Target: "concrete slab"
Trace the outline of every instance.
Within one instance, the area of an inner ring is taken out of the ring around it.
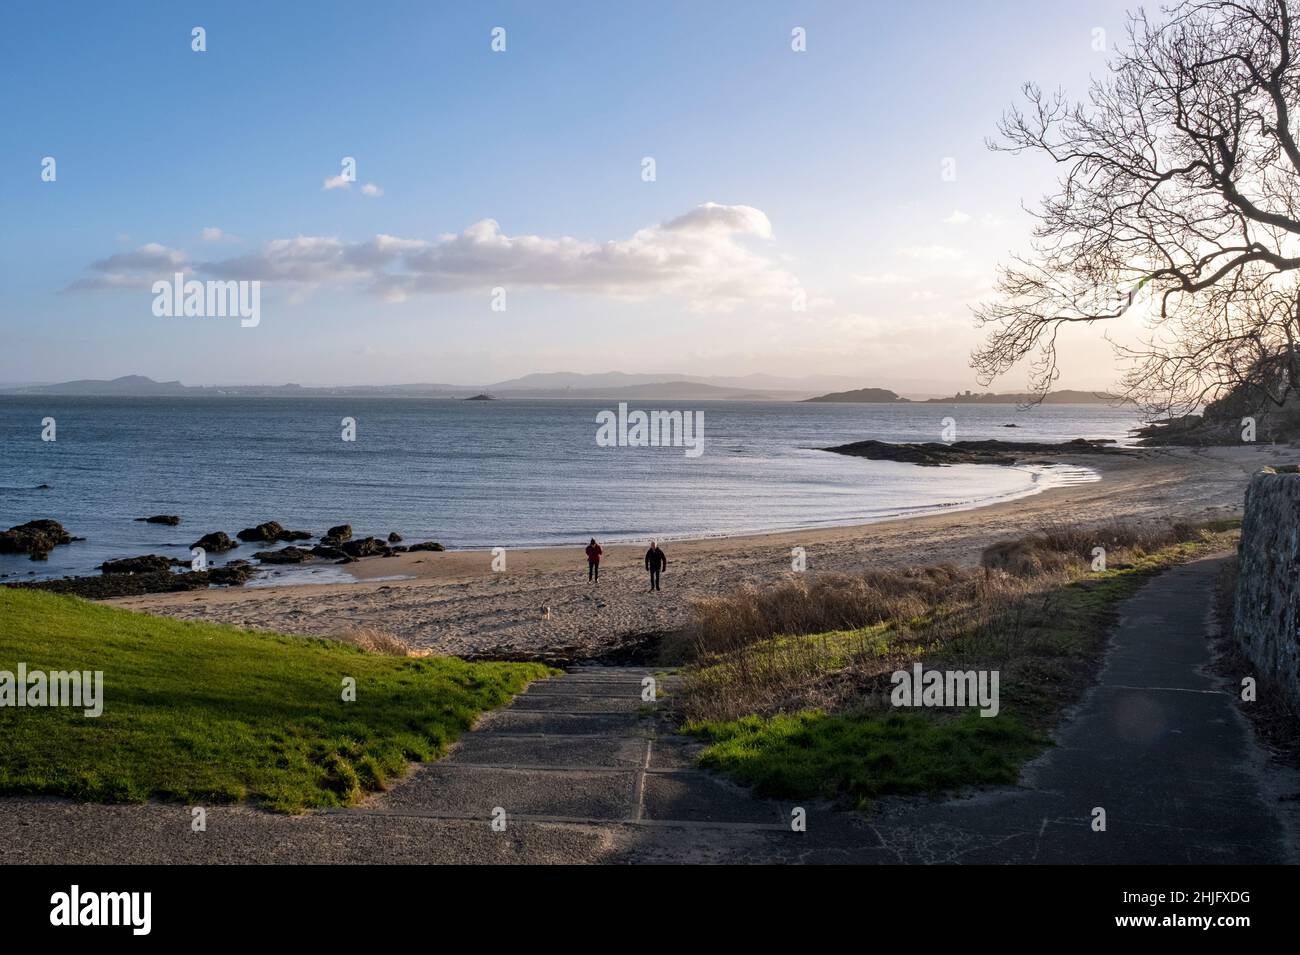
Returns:
[[[525,694],[516,698],[510,709],[514,712],[541,711],[580,713],[623,713],[640,714],[644,707],[653,710],[653,704],[643,703],[638,696],[588,696],[573,694],[557,694],[543,695]]]
[[[521,815],[606,820],[624,819],[630,816],[636,773],[630,772],[542,771],[462,767],[449,763],[438,763],[420,767],[410,780],[374,801],[367,808],[393,812],[410,811],[479,818],[489,822],[497,806],[504,809],[507,817]]]
[[[563,736],[547,737],[515,737],[475,732],[466,737],[444,762],[455,764],[512,764],[526,766],[581,766],[638,769],[643,765],[647,741],[636,738],[602,738]]]
[[[674,820],[692,822],[764,824],[789,827],[789,808],[778,804],[755,799],[749,791],[706,774],[684,775],[645,774],[643,799],[644,817],[649,820],[662,821]]]
[[[636,713],[616,714],[564,714],[529,712],[518,712],[508,709],[488,714],[476,728],[474,732],[493,733],[568,735],[572,734],[634,737],[651,733],[651,728],[641,729],[641,721]]]
[[[690,738],[677,736],[658,736],[651,743],[649,768],[653,770],[671,770],[693,768],[695,758],[704,747],[702,743]]]

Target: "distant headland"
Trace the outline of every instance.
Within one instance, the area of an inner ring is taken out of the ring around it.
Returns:
[[[1037,400],[1030,394],[957,393],[950,397],[904,396],[886,388],[870,387],[830,390],[853,383],[843,376],[826,375],[797,378],[758,374],[737,377],[606,373],[540,373],[488,384],[410,383],[310,386],[296,384],[188,385],[176,380],[159,381],[138,374],[109,379],[81,379],[57,383],[14,385],[0,388],[0,395],[143,398],[209,398],[232,397],[300,398],[329,397],[437,398],[485,401],[506,398],[669,401],[794,401],[885,404],[912,403],[1029,405]],[[1064,390],[1051,393],[1043,400],[1050,404],[1115,404],[1114,396],[1086,391]]]
[[[949,397],[928,398],[914,403],[1013,405],[1028,405],[1039,403],[1039,396],[1023,393],[975,393],[969,390]],[[878,388],[862,388],[849,391],[832,393],[805,399],[810,402],[843,403],[901,403],[913,401],[889,390]],[[1051,392],[1040,400],[1042,404],[1120,404],[1126,402],[1116,396],[1102,393],[1067,389]]]

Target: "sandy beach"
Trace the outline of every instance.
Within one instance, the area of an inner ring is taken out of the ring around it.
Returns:
[[[1097,524],[1115,520],[1195,520],[1239,515],[1248,476],[1263,466],[1300,462],[1300,451],[1282,446],[1201,449],[1165,448],[1140,450],[1126,457],[1071,455],[1068,462],[1094,468],[1103,475],[1099,482],[1048,489],[1037,495],[970,510],[947,512],[864,525],[667,543],[668,564],[661,593],[648,593],[642,563],[644,545],[607,545],[599,585],[588,584],[582,540],[573,547],[507,550],[505,571],[493,571],[490,551],[426,552],[370,559],[346,566],[357,582],[230,589],[124,598],[111,602],[120,606],[184,619],[212,621],[317,636],[370,628],[399,636],[413,645],[439,654],[565,658],[594,656],[650,635],[678,631],[689,621],[692,598],[711,595],[748,581],[761,582],[791,574],[791,548],[805,548],[808,573],[853,571],[871,566],[977,562],[982,549],[993,541],[1021,535],[1050,522]]]

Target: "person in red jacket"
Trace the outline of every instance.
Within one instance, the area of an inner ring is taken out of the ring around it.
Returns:
[[[593,536],[585,550],[588,562],[589,578],[589,582],[593,581],[598,583],[599,577],[599,566],[601,557],[603,553],[603,549]]]

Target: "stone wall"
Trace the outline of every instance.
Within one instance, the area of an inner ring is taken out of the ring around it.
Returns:
[[[1235,631],[1245,652],[1263,675],[1278,683],[1289,696],[1292,706],[1300,709],[1300,472],[1296,467],[1275,470],[1267,468],[1253,476],[1247,491],[1239,554],[1240,568],[1235,601]]]

